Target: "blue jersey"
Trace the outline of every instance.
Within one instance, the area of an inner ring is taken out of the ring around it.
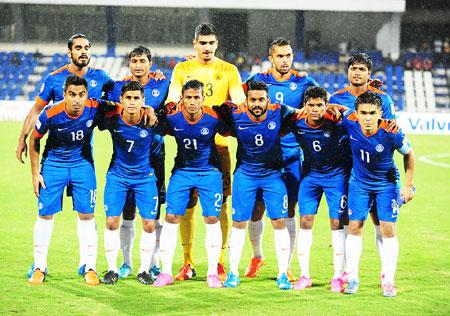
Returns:
[[[296,108],[303,108],[303,99],[306,89],[312,86],[318,86],[318,83],[311,78],[297,71],[291,70],[291,74],[289,78],[283,81],[278,81],[273,75],[276,70],[271,68],[266,72],[256,74],[246,81],[263,81],[268,85],[269,91],[269,96],[272,101],[280,104],[284,104]],[[299,145],[295,137],[292,133],[290,133],[281,138],[282,149],[284,158],[286,159],[293,156],[297,156],[300,154]]]
[[[396,118],[394,105],[391,97],[386,93],[369,85],[368,90],[372,92],[381,98],[382,104],[382,119],[394,119]],[[342,105],[350,109],[351,110],[355,110],[355,101],[358,96],[354,95],[350,92],[350,87],[347,87],[334,93],[330,98],[329,103],[332,103]]]
[[[355,111],[347,111],[344,116],[343,123],[346,128],[349,135],[351,148],[353,157],[353,168],[350,177],[368,189],[384,188],[387,185],[397,184],[399,180],[399,173],[394,161],[394,150],[399,150],[403,155],[409,151],[410,145],[405,139],[405,135],[401,132],[395,134],[384,130],[387,126],[387,122],[382,120],[376,133],[368,137],[363,134],[361,126],[357,120]]]
[[[249,117],[247,110],[242,112],[236,109],[232,112],[230,132],[232,136],[236,137],[238,142],[236,170],[240,170],[246,175],[264,177],[279,172],[283,166],[283,160],[280,140],[282,132],[282,126],[287,123],[290,117],[295,113],[295,109],[288,106],[277,104],[270,104],[267,111],[267,116],[265,120],[256,122]]]
[[[48,132],[48,136],[45,147],[42,162],[48,165],[67,167],[75,166],[81,161],[86,161],[93,162],[92,155],[92,149],[90,143],[93,131],[102,112],[103,106],[96,100],[88,99],[82,113],[77,117],[72,117],[67,114],[65,110],[65,102],[63,101],[47,106],[41,113],[35,124],[35,131],[38,137],[41,137]]]
[[[69,64],[62,67],[47,75],[45,79],[40,92],[36,98],[36,102],[44,106],[53,101],[54,103],[64,99],[63,93],[64,87],[64,83],[67,77],[72,74],[69,70]],[[86,73],[82,76],[86,79],[88,86],[88,98],[100,99],[103,92],[108,90],[112,87],[113,83],[112,79],[107,74],[105,71],[88,67]]]
[[[351,153],[347,142],[342,142],[346,135],[346,131],[341,122],[334,122],[325,115],[323,123],[319,126],[313,127],[307,124],[307,117],[304,112],[303,114],[298,114],[291,118],[291,122],[294,124],[291,128],[300,145],[303,150],[304,156],[303,169],[305,175],[311,172],[316,176],[328,178],[337,174],[344,174],[348,169],[347,164]]]
[[[118,107],[115,111],[107,113],[99,126],[100,129],[108,129],[111,135],[113,146],[113,153],[108,172],[116,175],[122,177],[134,179],[146,178],[150,176],[154,178],[154,171],[150,164],[150,148],[153,137],[153,128],[144,128],[142,120],[134,125],[130,125],[123,120],[122,115],[122,107]]]
[[[150,72],[149,76],[149,80],[146,84],[142,86],[144,90],[145,104],[151,106],[155,111],[159,110],[164,103],[167,96],[170,80],[166,79],[156,81],[154,78],[154,73]],[[115,81],[114,86],[107,94],[107,99],[116,102],[120,102],[121,89],[124,85],[132,80],[132,76],[130,75],[121,80]],[[154,134],[154,137],[152,147],[152,156],[156,157],[160,154],[162,149],[164,145],[164,140],[161,134]]]
[[[182,111],[176,112],[167,116],[163,123],[167,126],[167,130],[170,135],[174,136],[177,144],[177,154],[175,158],[174,170],[178,169],[186,171],[206,171],[219,170],[220,168],[216,145],[214,139],[215,135],[223,129],[222,124],[217,113],[213,111],[210,107],[202,106],[203,114],[196,122],[191,122],[186,119]]]

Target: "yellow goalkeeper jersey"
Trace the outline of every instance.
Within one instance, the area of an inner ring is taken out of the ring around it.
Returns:
[[[166,102],[178,102],[181,97],[182,87],[187,81],[195,79],[201,81],[204,85],[205,105],[211,106],[218,105],[231,100],[234,104],[239,104],[245,101],[245,96],[240,76],[237,67],[216,57],[212,63],[206,65],[200,63],[194,59],[179,63],[175,66],[173,73]],[[216,145],[228,146],[227,139],[218,135],[216,138]]]

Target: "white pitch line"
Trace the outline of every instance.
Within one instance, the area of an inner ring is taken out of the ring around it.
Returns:
[[[437,162],[431,159],[432,158],[439,158],[450,157],[450,153],[444,153],[440,154],[436,154],[420,156],[418,159],[423,162],[433,165],[446,168],[450,168],[450,164],[439,162]]]

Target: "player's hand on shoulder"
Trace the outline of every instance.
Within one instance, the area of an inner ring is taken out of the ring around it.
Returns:
[[[188,54],[183,57],[187,60],[191,60],[195,59],[195,55],[193,54]]]
[[[23,164],[25,163],[22,157],[22,154],[24,154],[26,159],[28,153],[28,149],[26,141],[26,139],[25,139],[20,138],[16,150],[16,157],[20,163],[21,162]]]
[[[383,85],[383,81],[379,79],[375,79],[369,78],[368,83],[371,86],[377,89],[380,89]]]
[[[143,118],[144,126],[147,127],[153,127],[157,125],[158,121],[157,117],[153,108],[149,106],[150,107],[145,107],[144,112]]]
[[[46,188],[44,180],[42,175],[40,174],[38,174],[32,177],[34,178],[32,179],[33,183],[34,195],[35,193],[36,197],[39,197],[40,186],[41,187],[45,189]]]
[[[387,124],[386,130],[387,132],[391,132],[395,134],[395,133],[399,132],[400,128],[400,127],[397,123],[395,119],[389,119],[391,120],[386,120]]]
[[[328,104],[326,111],[332,118],[335,121],[339,121],[341,120],[343,115],[342,114],[338,106],[334,104]]]
[[[165,80],[166,78],[166,77],[161,70],[157,69],[154,73],[154,79],[157,81]]]

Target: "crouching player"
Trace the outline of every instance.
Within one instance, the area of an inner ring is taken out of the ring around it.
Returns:
[[[106,177],[106,182],[104,196],[104,206],[106,214],[106,226],[104,236],[104,241],[108,270],[102,279],[102,283],[109,284],[115,284],[118,279],[117,257],[120,247],[119,223],[128,190],[135,194],[136,204],[142,219],[143,229],[140,242],[140,267],[137,277],[138,281],[144,284],[151,284],[152,280],[148,272],[149,271],[156,240],[155,235],[155,219],[158,212],[158,194],[156,186],[156,178],[149,158],[153,135],[153,128],[145,127],[143,122],[144,112],[142,108],[144,104],[144,90],[138,82],[131,81],[122,86],[120,99],[123,107],[119,107],[113,112],[107,113],[99,128],[108,129],[111,135],[113,144],[113,156]]]
[[[92,134],[103,108],[98,102],[92,99],[87,99],[87,80],[75,75],[67,76],[64,86],[64,96],[63,100],[47,107],[43,110],[35,124],[35,129],[31,136],[30,143],[30,159],[34,192],[38,199],[39,216],[34,226],[34,269],[28,281],[32,284],[42,284],[46,276],[48,248],[53,228],[53,216],[62,210],[62,201],[64,188],[70,184],[73,188],[73,208],[78,213],[79,225],[80,249],[86,249],[86,267],[84,277],[87,285],[98,285],[99,281],[96,272],[97,244],[97,234],[94,213],[96,198],[96,181],[90,142]],[[48,132],[48,136],[40,168],[39,167],[40,139]]]
[[[169,134],[175,137],[177,144],[177,154],[174,167],[167,191],[167,204],[165,220],[161,233],[160,254],[162,265],[162,271],[152,286],[161,287],[173,284],[172,268],[173,258],[177,241],[177,232],[181,217],[185,214],[191,191],[197,188],[199,195],[206,227],[205,243],[208,259],[207,286],[211,288],[218,288],[222,287],[217,270],[222,244],[222,234],[219,219],[222,203],[222,174],[219,168],[218,155],[214,138],[222,125],[217,114],[210,107],[204,106],[204,84],[197,80],[190,80],[182,87],[181,110],[167,116],[163,123]]]
[[[349,198],[348,202],[349,226],[345,247],[346,251],[346,271],[349,276],[348,286],[345,290],[345,294],[353,294],[358,291],[359,283],[358,273],[360,256],[362,251],[362,236],[363,226],[372,204],[376,202],[383,240],[381,245],[382,255],[382,269],[384,276],[381,283],[386,297],[396,297],[396,289],[394,285],[394,277],[396,269],[399,247],[396,235],[396,221],[398,216],[400,194],[406,203],[413,198],[413,187],[414,157],[410,143],[402,132],[394,133],[386,131],[387,122],[382,119],[381,98],[369,91],[359,95],[355,102],[356,112],[350,111],[345,113],[343,123],[348,131],[353,158],[353,166],[349,183]],[[405,186],[400,190],[400,179],[398,170],[394,162],[394,153],[395,149],[404,156]]]
[[[282,156],[280,140],[281,134],[281,128],[295,112],[293,108],[276,104],[269,104],[268,87],[264,82],[256,81],[249,81],[247,85],[245,110],[233,110],[226,120],[230,124],[231,134],[237,138],[238,144],[236,169],[234,175],[232,203],[232,216],[233,222],[229,244],[229,250],[230,270],[224,283],[225,287],[237,287],[240,281],[238,269],[242,251],[245,241],[245,229],[252,216],[252,212],[258,190],[262,191],[263,199],[266,206],[267,214],[271,220],[274,231],[274,239],[279,271],[277,278],[277,286],[283,290],[292,288],[287,276],[290,247],[290,237],[285,224],[285,219],[288,214],[288,200],[286,188],[282,178],[281,170],[282,166]]]
[[[345,214],[347,205],[348,171],[347,163],[350,157],[351,153],[347,142],[341,143],[340,141],[346,133],[342,123],[337,123],[329,119],[326,114],[327,104],[327,91],[320,87],[311,87],[306,90],[304,97],[304,114],[296,115],[291,122],[295,125],[291,129],[304,152],[303,175],[298,196],[300,216],[300,228],[298,236],[298,258],[301,271],[301,276],[292,289],[301,290],[312,286],[309,266],[310,251],[313,237],[312,229],[322,195],[325,194],[328,205],[334,257],[334,274],[331,284],[331,290],[337,292],[343,292],[343,282],[341,278],[344,268],[344,258],[345,236],[342,219]]]

